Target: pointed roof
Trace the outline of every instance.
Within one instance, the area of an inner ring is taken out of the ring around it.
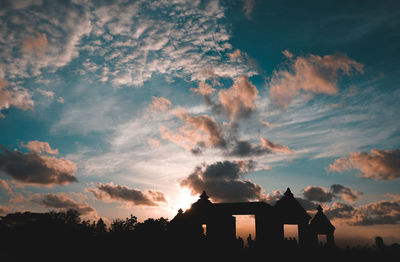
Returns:
[[[300,204],[296,199],[290,189],[288,187],[282,198],[276,202],[275,206],[278,211],[279,215],[279,216],[285,224],[289,224],[308,223],[311,217],[310,217],[306,211]]]
[[[335,227],[332,225],[330,221],[323,212],[323,208],[320,206],[318,206],[317,211],[317,212],[312,220],[311,219],[310,226],[316,233],[325,234],[329,233],[335,230]]]
[[[200,194],[200,199],[203,200],[208,200],[209,198],[209,197],[206,192],[207,191],[203,191],[201,195]]]

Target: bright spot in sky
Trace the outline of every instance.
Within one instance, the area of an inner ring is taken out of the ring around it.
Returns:
[[[180,208],[184,211],[190,208],[192,204],[198,200],[199,196],[197,195],[192,195],[189,189],[185,188],[181,188],[179,194],[180,195],[178,201],[176,205],[178,209]]]

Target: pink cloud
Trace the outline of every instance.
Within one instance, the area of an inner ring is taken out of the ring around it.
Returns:
[[[34,105],[34,101],[31,99],[32,95],[25,89],[21,87],[17,87],[9,88],[8,89],[9,83],[7,80],[0,78],[0,110],[7,109],[13,106],[20,109],[25,111],[26,110],[32,109]],[[0,118],[4,118],[6,116],[0,112]]]
[[[289,51],[285,50],[284,53],[289,60],[289,67],[274,72],[269,84],[270,90],[270,97],[275,103],[275,104],[284,109],[291,103],[294,98],[302,92],[313,94],[319,94],[336,95],[338,92],[338,88],[337,84],[340,72],[344,75],[349,75],[354,72],[364,73],[364,66],[356,61],[349,58],[345,55],[339,54],[320,56],[311,54],[307,56],[294,57]]]
[[[27,148],[31,151],[37,153],[42,153],[44,152],[50,154],[57,154],[59,153],[58,149],[52,149],[49,144],[48,142],[34,141],[30,141],[24,146]]]
[[[191,88],[190,90],[193,92],[200,94],[202,96],[209,96],[216,90],[209,85],[203,81],[202,80],[199,84],[198,88]]]
[[[198,145],[211,147],[215,147],[223,143],[222,131],[221,128],[214,118],[208,115],[194,116],[188,114],[185,110],[181,109],[175,111],[176,115],[186,124],[180,128],[179,128],[177,132],[173,132],[164,126],[160,126],[160,132],[163,139],[169,140],[183,147],[188,150],[192,150]]]
[[[245,13],[246,16],[249,20],[251,17],[251,15],[254,9],[255,4],[255,0],[243,0],[243,8],[242,8]]]
[[[223,90],[220,91],[218,97],[222,107],[224,111],[228,113],[232,121],[236,121],[238,117],[246,116],[250,113],[256,109],[255,100],[258,95],[258,91],[256,87],[249,81],[247,77],[241,75],[234,83],[229,89]]]
[[[7,191],[8,194],[12,194],[12,190],[7,181],[2,179],[0,179],[0,188],[2,188]]]
[[[27,36],[23,42],[22,51],[27,52],[33,53],[41,55],[44,54],[47,48],[48,42],[47,37],[45,33],[41,33],[37,32],[36,31],[35,36]]]
[[[295,153],[295,151],[290,149],[286,146],[283,146],[279,144],[271,142],[270,140],[264,138],[260,138],[262,147],[263,147],[271,151],[272,152],[279,152],[287,154],[291,154]]]
[[[346,171],[354,169],[358,169],[361,173],[362,177],[379,180],[392,180],[400,178],[400,149],[392,150],[384,150],[372,149],[371,153],[365,152],[354,153],[350,153],[350,156],[346,156],[335,160],[334,163],[329,165],[328,171],[335,171],[340,173]]]
[[[241,55],[242,55],[240,50],[238,49],[237,49],[233,52],[228,54],[231,61],[234,61],[241,57]]]
[[[152,98],[152,102],[150,105],[150,110],[153,112],[161,111],[164,112],[168,110],[171,105],[171,101],[164,97],[157,97],[153,96]]]

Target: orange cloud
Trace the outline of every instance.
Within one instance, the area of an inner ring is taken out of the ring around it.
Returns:
[[[45,33],[41,33],[37,32],[36,31],[35,36],[27,36],[23,42],[22,51],[27,52],[33,53],[41,55],[44,54],[47,48],[48,42],[47,37]]]
[[[358,169],[361,173],[362,177],[379,180],[392,180],[400,178],[400,149],[392,150],[384,150],[372,149],[371,153],[365,152],[354,153],[350,153],[350,156],[340,158],[335,160],[334,163],[329,165],[328,171],[335,171],[340,173],[346,171],[354,169]]]
[[[300,92],[304,92],[314,94],[319,94],[336,95],[338,92],[337,81],[340,72],[345,75],[349,75],[355,71],[362,73],[364,72],[363,65],[355,61],[350,59],[345,55],[339,54],[320,56],[311,54],[307,56],[294,58],[292,54],[286,50],[283,52],[290,62],[288,69],[282,69],[274,72],[274,74],[269,83],[270,91],[270,98],[280,107],[285,109]]]

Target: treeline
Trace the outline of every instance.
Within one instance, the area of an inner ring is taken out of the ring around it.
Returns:
[[[347,259],[365,260],[400,257],[400,245],[385,246],[382,241],[379,245],[371,247],[361,247],[344,249],[320,247],[316,249],[305,249],[292,243],[279,249],[264,247],[258,247],[256,242],[248,248],[238,245],[228,247],[222,245],[225,243],[208,243],[206,237],[200,238],[198,242],[191,242],[184,239],[178,239],[169,233],[169,220],[164,218],[154,219],[150,218],[140,223],[134,215],[124,219],[115,219],[108,227],[101,218],[96,221],[82,220],[77,210],[69,210],[65,212],[32,213],[30,212],[9,214],[0,218],[0,258],[11,258],[3,261],[17,261],[29,259],[62,259],[77,260],[90,259],[90,261],[97,261],[123,259],[127,257],[138,258],[142,255],[151,260],[161,257],[165,259],[170,258],[177,260],[196,260],[201,259],[211,261],[219,259],[223,261],[229,260],[234,261],[264,258],[268,261],[270,256],[277,256],[284,260],[291,258],[307,258],[306,262],[323,257],[331,259]]]

